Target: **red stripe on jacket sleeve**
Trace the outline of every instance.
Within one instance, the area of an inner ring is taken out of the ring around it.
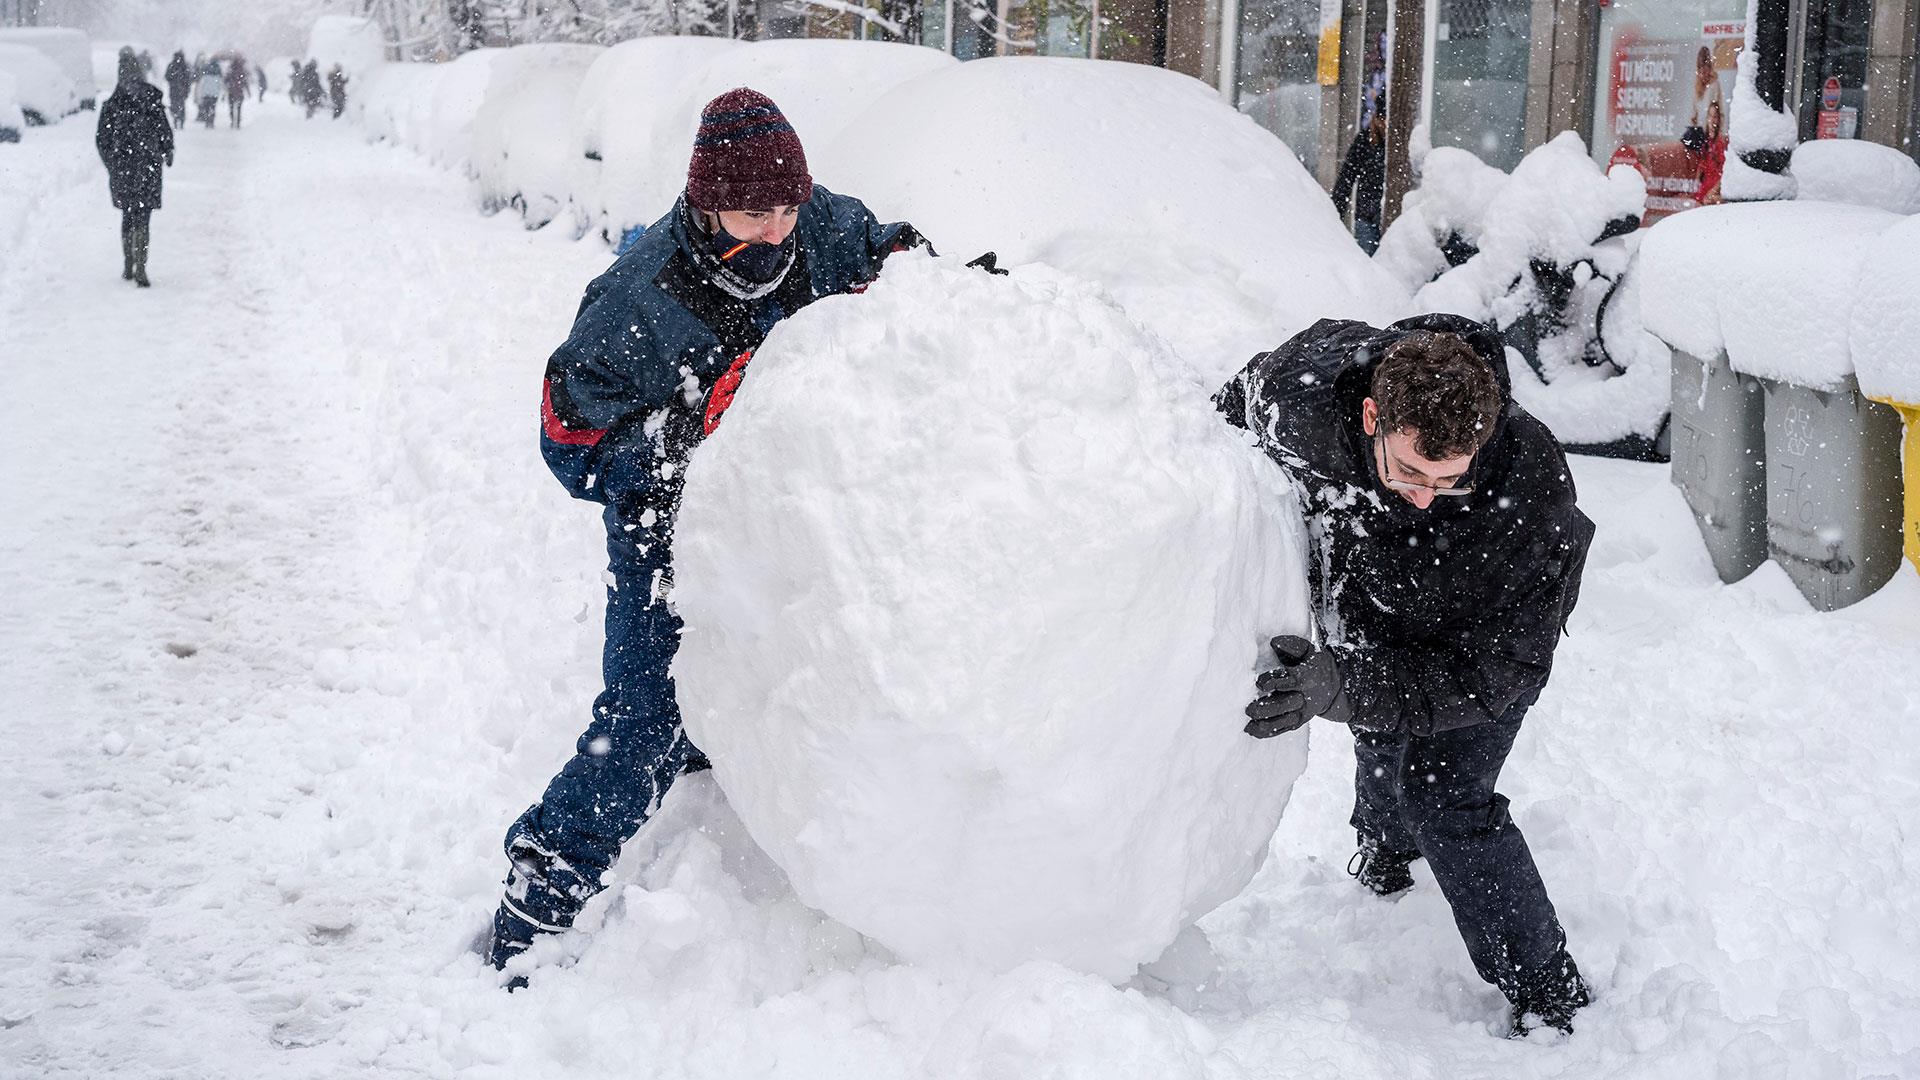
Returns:
[[[562,422],[553,409],[551,382],[543,380],[542,416],[543,432],[550,441],[563,445],[582,446],[595,446],[607,433],[606,429],[593,429],[571,430]]]

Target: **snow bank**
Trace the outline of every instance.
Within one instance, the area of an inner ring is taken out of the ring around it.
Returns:
[[[21,109],[17,80],[9,73],[0,70],[0,142],[18,142],[25,125],[24,115]]]
[[[1704,207],[1663,220],[1648,232],[1640,256],[1642,310],[1647,328],[1673,347],[1706,358],[1724,351],[1735,371],[1823,390],[1836,388],[1853,370],[1845,328],[1856,303],[1867,251],[1901,218],[1880,209],[1814,202],[1768,202]]]
[[[374,20],[361,16],[326,15],[316,18],[309,36],[307,58],[316,61],[323,80],[333,65],[338,64],[351,79],[357,80],[386,62],[386,47],[384,35]]]
[[[88,107],[112,88],[117,81],[117,57],[114,77],[96,86],[93,50],[88,34],[78,29],[59,27],[0,27],[0,42],[33,48],[49,59],[71,81],[78,107]]]
[[[1829,139],[1804,142],[1794,150],[1790,168],[1797,185],[1796,199],[1836,202],[1873,207],[1901,214],[1920,214],[1920,165],[1899,150],[1858,139]]]
[[[1100,281],[1132,316],[1170,341],[1210,381],[1223,381],[1261,349],[1270,348],[1322,316],[1343,316],[1384,322],[1405,313],[1406,294],[1352,243],[1322,190],[1281,142],[1229,107],[1205,84],[1169,71],[1137,64],[1052,58],[1002,58],[973,61],[909,82],[873,105],[840,139],[818,152],[817,174],[839,177],[883,217],[911,219],[943,253],[966,256],[995,249],[1006,265],[1040,261]]]
[[[959,960],[1002,970],[1042,958],[1119,981],[1162,952],[1181,928],[1238,892],[1255,872],[1305,759],[1305,734],[1262,742],[1242,734],[1242,711],[1271,635],[1307,626],[1302,525],[1282,476],[1214,414],[1205,383],[1093,288],[1037,267],[1000,279],[925,256],[903,257],[864,295],[823,299],[776,328],[760,351],[724,424],[693,459],[676,536],[676,604],[688,627],[674,669],[690,735],[716,762],[715,776],[755,839],[788,874],[802,899],[915,961]]]
[[[1912,216],[1893,226],[1867,247],[1860,260],[1861,272],[1856,285],[1848,333],[1848,346],[1864,394],[1920,407],[1920,216]]]
[[[15,84],[15,96],[28,124],[52,124],[79,109],[79,99],[74,82],[60,67],[39,50],[26,45],[0,42],[0,74],[11,76]]]
[[[666,212],[684,182],[684,168],[676,172],[673,163],[685,161],[690,154],[691,138],[675,142],[663,132],[668,115],[687,95],[682,86],[719,54],[740,44],[725,38],[676,36],[635,39],[610,47],[590,67],[578,91],[575,109],[574,150],[579,177],[574,188],[575,201],[594,223],[616,239],[627,227],[650,225]]]
[[[1373,259],[1411,292],[1419,289],[1450,268],[1442,246],[1453,236],[1478,248],[1488,212],[1510,178],[1504,171],[1486,164],[1469,151],[1451,147],[1430,148],[1419,161],[1419,184],[1405,196],[1402,213],[1387,230]]]
[[[371,139],[389,141],[424,152],[431,141],[435,92],[448,65],[404,62],[384,64],[363,77],[356,97],[362,121]]]
[[[544,226],[560,214],[572,200],[572,186],[577,174],[571,136],[575,98],[589,66],[606,50],[594,45],[540,44],[507,48],[493,63],[485,97],[472,123],[471,166],[482,206],[490,212],[509,206],[517,208],[529,229]]]

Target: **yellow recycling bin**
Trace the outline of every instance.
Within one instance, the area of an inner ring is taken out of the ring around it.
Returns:
[[[1871,398],[1897,410],[1904,421],[1905,429],[1903,443],[1904,505],[1904,554],[1920,573],[1920,404],[1913,404],[1886,397]]]

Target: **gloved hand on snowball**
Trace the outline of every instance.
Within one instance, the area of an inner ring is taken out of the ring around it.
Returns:
[[[1351,721],[1353,711],[1343,691],[1340,671],[1334,653],[1299,636],[1287,635],[1274,638],[1271,645],[1282,666],[1261,674],[1255,682],[1260,694],[1245,710],[1249,718],[1245,731],[1256,738],[1267,738],[1297,729],[1317,715],[1343,724]]]

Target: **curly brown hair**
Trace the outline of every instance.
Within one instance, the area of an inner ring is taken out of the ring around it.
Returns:
[[[1371,375],[1371,394],[1378,412],[1378,432],[1408,431],[1413,434],[1417,453],[1430,460],[1439,461],[1476,453],[1493,434],[1494,424],[1503,403],[1499,386],[1488,364],[1457,334],[1417,330],[1388,347]]]

